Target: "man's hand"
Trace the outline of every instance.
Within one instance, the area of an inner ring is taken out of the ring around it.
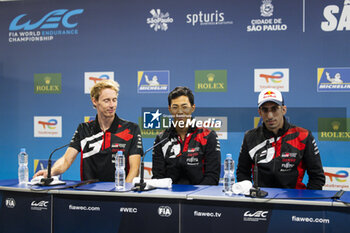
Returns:
[[[34,173],[33,179],[34,178],[38,176],[44,176],[42,177],[46,178],[48,174],[48,171],[46,170],[42,170],[38,171],[35,175]]]

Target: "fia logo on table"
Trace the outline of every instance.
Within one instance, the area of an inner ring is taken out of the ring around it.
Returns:
[[[160,9],[153,9],[149,11],[152,16],[151,18],[147,18],[147,24],[149,24],[150,28],[153,28],[156,32],[159,30],[163,31],[167,31],[168,29],[168,24],[173,23],[174,21],[174,19],[170,17],[168,12],[164,13],[162,13]]]
[[[350,0],[345,0],[342,12],[339,6],[335,5],[329,5],[324,8],[323,14],[326,21],[322,21],[321,24],[321,28],[322,30],[328,32],[335,31],[350,31],[350,19],[349,21],[350,15]],[[339,13],[340,13],[340,17],[337,17]]]
[[[158,209],[158,214],[162,217],[170,217],[172,215],[172,211],[171,207],[167,206],[160,206]]]
[[[102,81],[103,80],[114,80],[114,72],[85,72],[84,75],[84,93],[86,94],[90,94],[90,91],[93,86],[98,82]]]
[[[16,206],[16,202],[15,199],[11,198],[6,198],[5,203],[6,207],[9,208],[14,208]]]

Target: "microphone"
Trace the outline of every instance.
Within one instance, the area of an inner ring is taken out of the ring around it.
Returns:
[[[249,196],[255,198],[255,197],[260,198],[266,197],[268,194],[268,192],[261,190],[258,186],[258,170],[257,161],[258,155],[256,154],[254,158],[254,167],[253,171],[254,183],[253,187],[250,189]],[[268,153],[268,148],[266,145],[266,153]]]
[[[48,162],[47,170],[48,170],[47,178],[42,178],[41,181],[41,185],[44,186],[49,186],[53,180],[53,178],[51,176],[51,172],[52,162],[51,158],[54,153],[59,150],[70,145],[71,144],[67,144],[65,145],[60,147],[53,150],[49,157]]]
[[[135,183],[135,185],[133,189],[135,191],[145,191],[146,183],[144,181],[144,159],[146,154],[153,149],[171,137],[172,134],[171,134],[167,137],[166,137],[157,143],[153,145],[153,146],[146,150],[142,157],[141,162],[141,168],[140,181],[139,183]],[[156,189],[154,188],[150,189],[146,190],[148,191],[149,190]]]

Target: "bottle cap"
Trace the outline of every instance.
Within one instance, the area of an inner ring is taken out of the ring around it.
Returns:
[[[122,151],[118,151],[117,154],[118,155],[122,155],[124,153]]]
[[[20,150],[21,154],[23,151],[25,154],[26,150],[25,148],[21,148]]]
[[[226,154],[226,158],[232,158],[232,154],[228,154],[230,153]]]

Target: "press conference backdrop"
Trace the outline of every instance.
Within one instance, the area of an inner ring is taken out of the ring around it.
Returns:
[[[251,0],[247,1],[231,0],[181,0],[175,1],[153,0],[148,1],[136,0],[123,1],[119,0],[31,1],[0,1],[0,72],[1,114],[0,179],[17,178],[17,155],[21,147],[26,147],[30,157],[30,176],[38,166],[38,160],[45,160],[53,149],[68,143],[79,123],[94,119],[96,113],[90,101],[89,88],[101,79],[115,79],[121,84],[117,112],[120,117],[139,123],[142,131],[144,149],[152,145],[155,135],[167,127],[169,114],[167,110],[167,94],[177,86],[187,86],[194,91],[196,110],[195,117],[218,132],[223,156],[230,152],[237,161],[244,132],[262,123],[257,113],[257,95],[263,88],[274,87],[283,92],[288,109],[287,118],[293,123],[311,130],[316,139],[327,176],[327,189],[349,188],[350,154],[349,112],[350,70],[350,0],[294,0]],[[64,175],[64,179],[79,179],[79,157]],[[64,151],[54,154],[55,159],[60,157]],[[151,162],[151,154],[147,154],[146,161]]]

